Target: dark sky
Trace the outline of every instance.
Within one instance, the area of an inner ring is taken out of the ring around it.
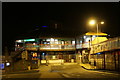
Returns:
[[[19,37],[19,36],[27,34],[31,34],[30,32],[34,31],[37,27],[35,26],[39,26],[39,30],[40,28],[42,33],[42,27],[40,26],[46,25],[49,27],[45,29],[47,30],[46,31],[56,30],[54,28],[54,24],[57,23],[58,25],[58,30],[62,32],[62,31],[67,33],[66,36],[69,35],[75,36],[73,34],[81,35],[82,34],[88,31],[92,31],[94,29],[88,27],[90,26],[86,25],[88,20],[90,17],[94,17],[99,20],[104,20],[105,22],[105,24],[104,25],[100,25],[102,31],[107,33],[111,35],[112,36],[119,36],[120,32],[119,25],[120,18],[119,14],[119,10],[120,4],[116,2],[116,3],[111,2],[107,2],[99,3],[101,2],[96,3],[88,2],[89,3],[77,2],[53,2],[33,2],[19,2],[15,3],[9,2],[4,2],[2,5],[2,13],[3,31],[2,29],[3,35],[3,45],[12,44],[10,43]],[[44,30],[43,31],[44,33]]]

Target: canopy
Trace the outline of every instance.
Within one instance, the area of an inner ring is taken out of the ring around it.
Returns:
[[[108,40],[106,37],[96,37],[92,42],[92,44],[95,44]]]
[[[98,34],[94,32],[88,32],[84,35],[106,35],[107,37],[108,34],[100,32]]]

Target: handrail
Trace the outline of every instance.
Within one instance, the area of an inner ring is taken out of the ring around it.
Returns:
[[[38,45],[74,45],[76,44],[39,44]],[[34,44],[26,44],[27,45],[32,45]],[[33,45],[37,45],[37,44],[35,44]]]
[[[92,54],[100,52],[113,50],[116,49],[120,49],[120,37],[115,37],[117,38],[113,38],[109,40],[96,44],[92,45],[91,48],[91,52],[90,53]]]

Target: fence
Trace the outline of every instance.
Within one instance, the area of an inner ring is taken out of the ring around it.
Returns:
[[[37,45],[27,44],[25,48],[27,49],[25,50],[32,50],[45,49],[45,50],[50,49],[75,49],[75,45],[71,44],[63,44],[65,45],[61,44],[41,44]]]
[[[109,40],[96,44],[91,46],[91,50],[90,53],[92,54],[101,52],[106,51],[115,50],[116,49],[120,49],[120,37],[116,37],[118,38],[113,38]]]

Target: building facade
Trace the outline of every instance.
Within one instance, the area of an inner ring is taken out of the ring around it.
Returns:
[[[65,62],[71,62],[71,59],[75,59],[75,54],[74,56],[75,50],[75,39],[73,38],[39,38],[35,39],[30,39],[16,40],[15,50],[17,51],[18,50],[24,50],[28,52],[23,53],[22,58],[25,58],[27,60],[40,60],[40,63],[45,63],[47,62],[43,60],[47,60],[50,64],[51,61],[48,60],[51,60],[57,60],[61,59]]]
[[[90,57],[91,65],[95,65],[97,69],[102,69],[115,70],[120,71],[120,37],[116,37],[118,38],[113,38],[106,41],[102,42],[98,44],[94,44],[91,48],[90,55],[91,53]]]
[[[103,69],[116,70],[120,70],[120,54],[120,38],[116,38],[108,39],[106,33],[98,33],[98,34],[91,32],[89,32],[81,36],[79,36],[75,38],[55,38],[57,37],[52,38],[44,37],[33,39],[28,39],[16,40],[15,50],[18,51],[18,50],[22,50],[24,51],[22,54],[22,59],[28,60],[32,62],[32,63],[36,63],[36,65],[44,64],[61,63],[61,64],[67,62],[65,63],[71,62],[75,62],[80,64],[84,64],[88,63],[92,66],[94,66],[98,69]]]
[[[95,44],[99,43],[103,41],[106,41],[107,39],[107,34],[105,33],[98,33],[98,34],[93,32],[89,32],[87,33],[86,33],[83,35],[76,37],[76,54],[77,52],[76,58],[79,64],[80,63],[89,63],[90,61],[90,55],[91,47]]]

